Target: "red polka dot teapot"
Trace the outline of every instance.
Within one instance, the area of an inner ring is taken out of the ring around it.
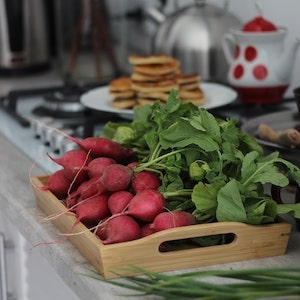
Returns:
[[[241,30],[233,29],[223,37],[222,45],[225,56],[229,64],[228,81],[231,86],[239,93],[240,100],[246,103],[264,104],[273,103],[281,101],[285,92],[289,85],[291,77],[296,54],[300,41],[297,39],[289,49],[284,49],[284,40],[287,34],[287,29],[280,27],[277,28],[274,24],[259,16],[246,23]]]

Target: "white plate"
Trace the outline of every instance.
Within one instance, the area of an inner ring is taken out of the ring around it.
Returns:
[[[89,108],[105,112],[115,113],[129,119],[133,118],[133,109],[120,109],[112,107],[112,98],[109,94],[109,88],[110,87],[106,86],[93,89],[82,95],[80,100],[83,105]],[[219,84],[215,83],[211,83],[201,82],[201,89],[204,91],[206,99],[205,104],[201,106],[207,109],[217,108],[218,107],[223,106],[232,102],[237,98],[237,92],[229,87]]]

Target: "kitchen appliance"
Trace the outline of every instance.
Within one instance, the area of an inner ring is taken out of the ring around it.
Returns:
[[[51,152],[54,156],[59,155],[70,149],[77,148],[76,144],[70,141],[63,135],[59,132],[64,132],[78,138],[83,138],[99,134],[102,130],[104,123],[110,121],[121,121],[120,117],[114,114],[101,112],[85,108],[80,102],[80,96],[92,87],[88,85],[78,85],[71,81],[66,81],[60,85],[52,85],[49,80],[49,85],[45,87],[16,89],[11,91],[5,96],[0,99],[0,107],[4,115],[0,117],[4,123],[0,122],[2,127],[3,131],[7,133],[7,137],[11,136],[18,143],[15,145],[24,151],[34,160],[44,155],[40,151],[44,151]],[[51,171],[56,170],[57,166],[42,160],[37,162],[42,164],[46,171]]]
[[[283,95],[288,87],[290,82],[297,49],[300,44],[300,40],[295,40],[288,49],[284,49],[284,40],[288,32],[286,28],[279,28],[275,31],[263,32],[248,32],[237,29],[231,29],[230,33],[226,34],[223,39],[223,47],[226,58],[230,65],[228,76],[228,80],[231,86],[238,91],[241,101],[248,103],[253,103],[268,104],[277,102],[283,100]]]
[[[160,10],[153,8],[148,9],[148,15],[157,22],[158,26],[153,42],[153,53],[165,53],[180,59],[182,70],[186,73],[200,73],[203,80],[208,80],[218,82],[227,82],[227,78],[228,64],[224,56],[221,43],[223,35],[232,27],[240,26],[241,22],[237,17],[228,11],[228,1],[224,1],[224,8],[220,8],[214,5],[206,3],[204,0],[196,0],[193,4],[182,8],[169,15],[163,14]]]
[[[0,0],[0,74],[5,75],[13,74],[13,75],[48,69],[50,66],[50,54],[48,42],[49,34],[44,0]]]

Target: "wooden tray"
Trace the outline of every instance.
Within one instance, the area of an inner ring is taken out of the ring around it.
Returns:
[[[128,266],[138,266],[154,272],[159,272],[218,264],[281,255],[285,253],[291,229],[291,224],[284,222],[257,226],[236,222],[218,222],[206,224],[195,225],[165,230],[137,240],[109,245],[104,245],[93,233],[88,231],[78,235],[70,236],[68,239],[95,268],[100,273],[106,278],[114,278],[120,275],[138,275],[129,270]],[[205,247],[199,247],[166,252],[160,252],[160,245],[164,242],[204,236],[233,233],[235,236],[233,241],[228,244]],[[43,186],[47,180],[47,177],[32,177],[32,182],[37,203],[41,210],[47,215],[60,213],[66,210],[66,206],[49,191],[42,191],[37,188]],[[68,214],[64,214],[52,221],[62,233],[68,232],[75,220],[75,216]],[[75,234],[87,228],[80,222],[74,229]]]

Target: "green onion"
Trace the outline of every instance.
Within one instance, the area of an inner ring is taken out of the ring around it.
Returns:
[[[121,276],[123,280],[111,280],[105,279],[98,274],[89,277],[117,286],[138,292],[137,294],[123,295],[124,297],[129,296],[141,297],[148,295],[154,295],[159,296],[163,299],[186,300],[196,299],[215,300],[229,300],[276,299],[283,299],[283,297],[294,297],[288,299],[300,299],[300,266],[298,267],[291,267],[261,268],[238,270],[209,270],[189,272],[180,274],[165,274],[152,272],[141,268],[133,268],[132,270],[141,274],[143,276]]]

